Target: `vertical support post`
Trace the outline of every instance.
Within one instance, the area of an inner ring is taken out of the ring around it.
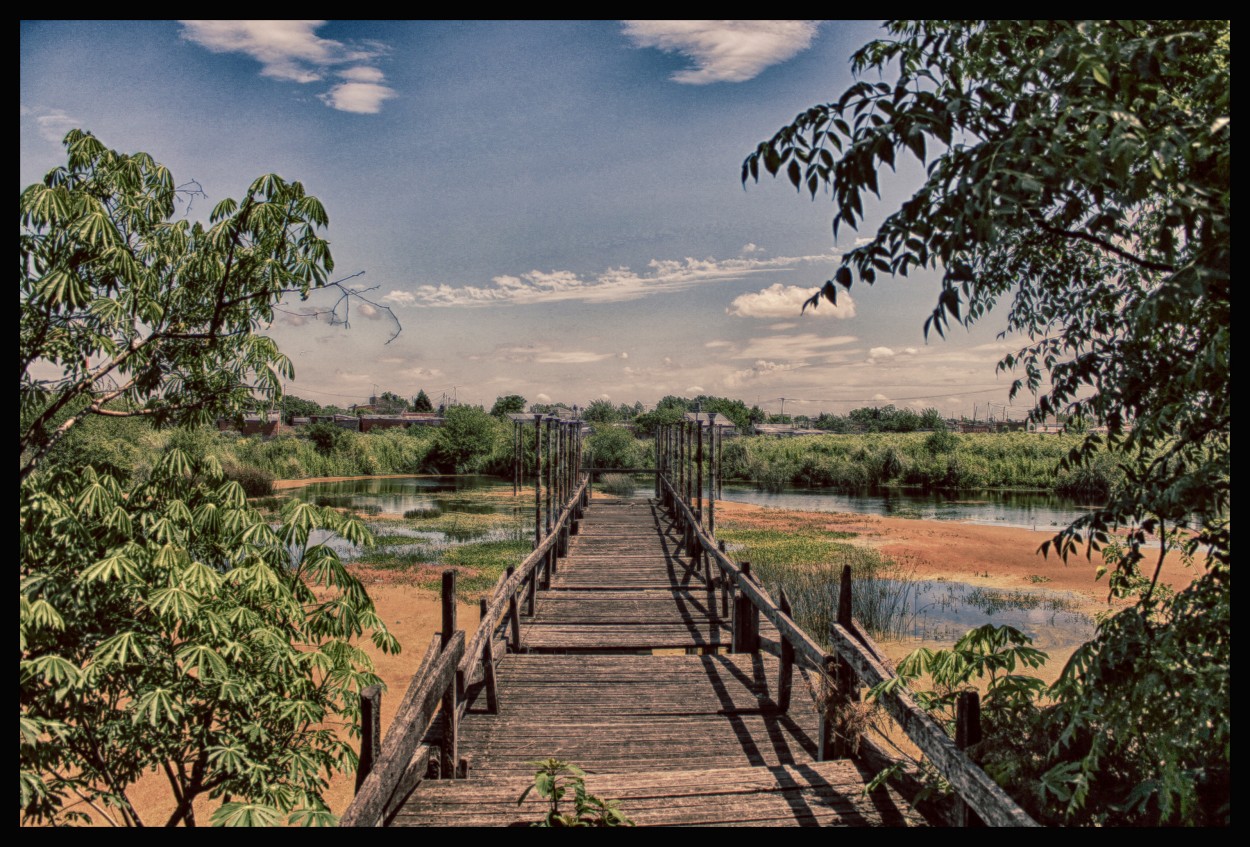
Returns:
[[[510,652],[516,653],[520,651],[521,643],[519,609],[515,590],[509,593],[508,613],[510,632],[510,641],[509,646]],[[508,580],[515,572],[515,566],[508,566],[507,571]]]
[[[538,547],[542,539],[541,506],[542,472],[542,463],[541,414],[534,414],[535,440],[535,513],[534,550]]]
[[[956,709],[955,745],[962,751],[982,741],[979,695],[976,691],[964,691],[957,694]],[[956,825],[962,827],[985,826],[980,817],[961,799],[957,799],[954,811]]]
[[[494,632],[492,631],[485,640],[482,662],[483,666],[485,692],[487,700],[487,711],[491,714],[499,714],[498,692],[494,654]],[[488,600],[484,597],[479,600],[479,627],[484,625],[488,607]]]
[[[781,637],[781,652],[777,688],[776,706],[780,712],[787,712],[790,704],[793,686],[793,671],[795,659],[795,649],[790,640],[782,632]],[[779,591],[778,604],[780,611],[788,617],[792,615],[792,607],[784,588]]]
[[[361,746],[354,790],[358,793],[362,784],[375,765],[380,756],[381,746],[381,726],[380,721],[382,690],[381,685],[372,685],[365,688],[360,694],[361,716]]]
[[[695,413],[694,425],[697,440],[696,465],[696,515],[699,526],[702,527],[704,523],[703,500],[704,465],[704,425],[699,419],[699,414]]]
[[[443,696],[441,707],[444,728],[441,744],[442,773],[454,776],[459,759],[458,750],[458,704],[463,697],[464,685],[463,673],[457,671],[453,682]],[[441,649],[445,651],[456,630],[456,600],[455,596],[456,572],[449,569],[442,572],[442,614]]]
[[[731,588],[731,584],[727,574],[720,572],[721,596],[721,614],[724,619],[730,617],[729,601]],[[719,541],[718,546],[721,553],[726,553],[726,545],[724,541]]]
[[[545,432],[546,438],[546,450],[548,458],[547,467],[546,493],[545,504],[544,537],[551,534],[552,524],[553,487],[556,460],[553,449],[553,420],[549,418],[546,424]]]
[[[709,465],[708,488],[708,530],[710,535],[715,536],[716,475],[717,471],[716,446],[716,432],[719,428],[712,425],[715,412],[709,418]]]
[[[724,427],[718,427],[717,444],[717,455],[716,464],[717,468],[716,483],[716,495],[717,499],[723,499],[723,490],[722,486],[723,478],[723,472],[722,468],[723,462],[723,447]]]
[[[839,656],[835,663],[835,687],[831,704],[827,704],[825,721],[835,722],[836,715],[828,714],[835,710],[844,710],[860,700],[859,682],[849,662]],[[841,573],[837,617],[837,622],[849,630],[853,630],[852,611],[852,588],[851,569],[849,565],[844,565]],[[854,740],[836,732],[832,733],[831,754],[833,758],[846,758],[853,754]]]
[[[651,435],[651,451],[655,453],[655,497],[658,501],[660,497],[660,474],[664,465],[660,457],[660,428],[656,426],[655,435]]]
[[[738,591],[735,598],[734,617],[734,653],[756,653],[759,649],[759,612],[750,598],[744,591]],[[750,562],[742,562],[741,566],[741,580],[752,580]]]

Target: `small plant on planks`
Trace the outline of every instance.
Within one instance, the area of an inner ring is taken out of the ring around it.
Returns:
[[[537,827],[601,827],[634,826],[633,821],[626,816],[615,801],[597,797],[587,792],[584,781],[585,771],[570,763],[554,758],[529,762],[537,768],[533,784],[524,790],[516,803],[520,806],[532,790],[547,801],[548,809],[542,820],[532,824]],[[561,811],[560,803],[571,790],[573,806],[571,811]]]

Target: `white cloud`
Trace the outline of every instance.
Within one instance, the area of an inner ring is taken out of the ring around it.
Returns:
[[[880,347],[874,347],[870,349],[869,354],[870,358],[874,359],[889,358],[893,357],[895,353],[891,348],[882,346]]]
[[[656,258],[648,263],[648,272],[639,274],[627,267],[611,268],[598,274],[584,277],[568,270],[532,271],[518,275],[499,275],[492,278],[490,286],[419,285],[404,303],[428,307],[472,306],[502,304],[544,304],[564,300],[605,303],[633,300],[656,294],[682,290],[707,283],[740,280],[753,275],[771,273],[809,263],[834,261],[836,253],[810,256],[758,258],[661,260]]]
[[[607,393],[601,393],[596,399],[607,401],[612,399]]]
[[[686,393],[691,394],[700,394],[704,392],[704,387],[697,385],[693,385],[686,388]]]
[[[612,354],[604,353],[596,353],[588,351],[560,351],[556,350],[538,354],[534,357],[533,362],[544,364],[584,364],[598,362],[612,357]]]
[[[730,388],[738,388],[761,378],[765,378],[801,368],[806,367],[807,363],[803,362],[781,363],[764,360],[757,360],[752,367],[731,373],[724,380],[725,385]]]
[[[401,290],[393,290],[381,298],[383,302],[392,303],[398,305],[410,305],[415,302],[416,298],[412,293]]]
[[[819,292],[819,288],[804,288],[776,283],[760,291],[743,294],[733,300],[726,313],[740,317],[761,318],[790,318],[810,314],[819,317],[850,318],[855,316],[855,304],[848,293],[840,293],[837,305],[826,302],[821,303],[819,308],[804,310],[804,303]]]
[[[336,73],[339,77],[352,82],[369,83],[382,83],[385,79],[384,74],[377,68],[366,66],[359,66],[345,69]]]
[[[732,342],[725,340],[715,340],[704,343],[706,348],[725,348],[732,347]]]
[[[884,394],[878,393],[871,398],[875,401],[888,401],[891,399]]]
[[[328,91],[317,96],[327,105],[338,110],[359,114],[377,114],[384,102],[396,96],[395,90],[377,83],[348,82],[336,85]]]
[[[550,403],[552,398],[545,393],[539,393],[535,398],[537,402],[544,403]]]
[[[795,360],[819,357],[829,358],[841,352],[834,349],[854,343],[859,339],[853,336],[824,336],[813,333],[806,333],[792,336],[774,336],[750,339],[745,348],[733,354],[733,358],[741,359],[786,360]]]
[[[745,255],[753,254],[759,252],[763,252],[763,249],[754,243],[747,243],[740,249],[740,254]]]
[[[809,47],[818,29],[817,21],[649,21],[624,21],[624,33],[640,48],[654,47],[669,53],[679,53],[690,59],[695,67],[677,72],[671,77],[676,83],[705,84],[717,82],[742,82],[752,79],[768,67],[786,61]]]
[[[778,323],[769,325],[769,329],[775,331],[782,331],[792,329],[798,326],[798,323],[787,322]]]
[[[360,303],[356,308],[356,313],[365,318],[371,320],[379,320],[382,316],[381,311],[377,308],[368,303]]]
[[[327,105],[338,110],[361,114],[377,113],[384,102],[397,94],[384,84],[385,76],[381,70],[369,64],[385,52],[384,46],[374,43],[358,46],[319,37],[315,32],[327,21],[183,20],[182,38],[217,53],[242,53],[260,62],[262,76],[304,84],[322,81],[332,72],[344,81],[317,96]]]
[[[68,131],[81,125],[81,121],[60,109],[54,109],[35,115],[35,121],[40,135],[45,139],[59,145]]]
[[[629,354],[626,352],[622,352],[618,354],[618,358],[623,359],[621,360],[626,360],[629,358]]]

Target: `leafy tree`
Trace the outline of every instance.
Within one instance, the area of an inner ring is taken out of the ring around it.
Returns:
[[[481,407],[461,405],[447,408],[442,426],[438,428],[432,453],[433,460],[440,471],[447,473],[465,473],[482,471],[486,461],[504,442],[506,437],[504,428],[500,421],[486,413]]]
[[[1072,820],[1111,820],[1128,808],[1141,820],[1211,822],[1227,816],[1230,706],[1228,681],[1230,525],[1231,42],[1229,21],[1013,22],[889,22],[887,36],[858,50],[853,70],[883,81],[859,80],[835,102],[809,108],[744,160],[742,180],[780,173],[812,196],[827,187],[835,203],[833,231],[865,221],[865,194],[880,194],[879,173],[910,154],[924,165],[924,182],[862,244],[844,254],[841,266],[810,304],[883,274],[938,273],[941,289],[926,328],[943,334],[952,322],[971,325],[1006,300],[1006,330],[1029,339],[1028,345],[999,364],[1020,374],[1012,390],[1035,393],[1034,421],[1056,412],[1107,425],[1106,442],[1126,472],[1105,505],[1056,535],[1054,546],[1063,554],[1106,545],[1115,527],[1128,527],[1128,548],[1115,562],[1114,593],[1140,592],[1138,607],[1107,622],[1072,664],[1057,707],[1069,720],[1049,783],[1062,786]],[[1171,547],[1170,526],[1192,527],[1180,542],[1187,554],[1204,549],[1206,572],[1178,596],[1161,602],[1156,587],[1158,565],[1142,584],[1136,579],[1151,539]],[[1198,733],[1151,732],[1159,699]],[[1091,430],[1067,464],[1093,463],[1102,438]],[[1114,758],[1137,769],[1111,778],[1101,767]],[[1091,710],[1090,703],[1115,701],[1115,710]]]
[[[627,429],[619,426],[601,425],[595,428],[595,432],[587,439],[587,459],[590,467],[603,468],[621,468],[640,467],[645,463],[642,444]]]
[[[609,400],[595,399],[587,406],[582,414],[583,419],[592,423],[617,423],[621,418],[617,408]]]
[[[320,405],[314,401],[308,400],[292,395],[285,395],[282,399],[282,406],[287,424],[292,425],[295,417],[308,417],[325,413]]]
[[[337,731],[358,721],[358,691],[378,678],[353,640],[369,629],[380,648],[398,650],[359,582],[313,532],[325,529],[359,545],[369,539],[363,526],[326,509],[292,502],[277,527],[251,506],[195,432],[177,433],[148,469],[58,447],[92,417],[142,417],[156,424],[202,421],[245,408],[254,395],[274,398],[291,366],[274,344],[254,331],[270,320],[284,293],[306,294],[324,285],[333,260],[317,232],[327,224],[324,209],[300,185],[271,175],[256,180],[241,201],[224,200],[213,209],[211,226],[171,219],[178,191],[171,173],[145,153],[122,155],[77,129],[65,137],[70,161],[19,196],[20,428],[19,523],[19,812],[26,821],[61,823],[81,818],[80,801],[114,823],[145,824],[127,793],[141,774],[156,770],[168,779],[175,803],[167,824],[193,824],[196,798],[225,798],[214,823],[333,822],[322,796],[329,774],[353,766],[355,756]]]
[[[507,417],[510,414],[519,414],[525,412],[525,398],[520,395],[512,394],[513,395],[502,396],[497,398],[491,410],[490,414],[494,417],[502,419]]]
[[[378,413],[394,415],[399,414],[409,409],[409,404],[406,399],[391,391],[384,391],[377,399],[376,405]]]
[[[271,340],[253,331],[271,320],[284,294],[304,297],[325,285],[333,264],[327,242],[316,233],[329,223],[323,206],[300,185],[271,174],[254,181],[240,202],[227,197],[212,209],[210,226],[172,218],[180,191],[169,171],[145,153],[126,155],[108,149],[92,135],[75,129],[66,136],[68,162],[23,191],[19,199],[20,333],[20,479],[28,477],[48,449],[88,415],[147,416],[155,423],[208,423],[259,400],[268,408],[280,394],[282,378],[294,375],[290,363]],[[31,372],[35,364],[58,371],[57,377],[39,378]]]
[[[418,412],[432,412],[433,408],[432,404],[426,392],[422,389],[418,393],[412,404],[413,411]]]

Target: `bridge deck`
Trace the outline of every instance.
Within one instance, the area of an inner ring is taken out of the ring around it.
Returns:
[[[425,780],[392,819],[392,825],[503,825],[539,820],[544,809],[533,795],[518,809],[517,799],[532,780],[535,761],[553,756],[585,769],[590,793],[619,800],[624,811],[640,825],[903,825],[923,822],[898,796],[883,788],[865,797],[863,784],[872,777],[851,761],[816,762],[817,715],[807,694],[798,690],[787,713],[777,711],[774,701],[778,661],[764,654],[723,654],[731,638],[729,622],[721,619],[719,593],[712,594],[676,551],[677,535],[664,513],[650,501],[594,501],[547,591],[540,592],[535,615],[524,623],[522,641],[528,653],[507,655],[498,666],[500,713],[490,715],[474,689],[459,732],[460,752],[472,761],[469,780]]]

